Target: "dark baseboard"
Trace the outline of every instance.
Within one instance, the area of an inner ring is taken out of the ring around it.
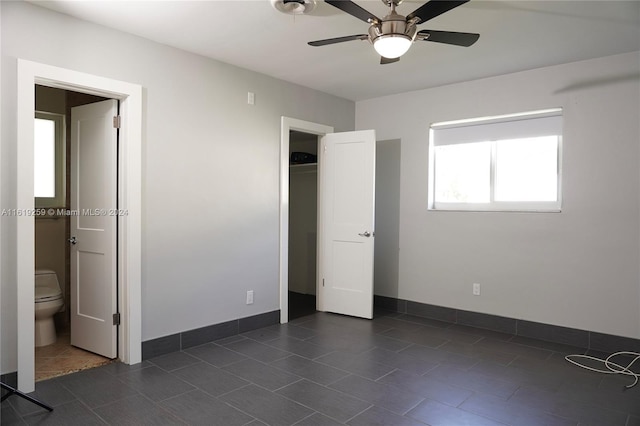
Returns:
[[[196,346],[256,329],[276,324],[280,322],[280,311],[278,310],[252,316],[229,321],[162,337],[142,342],[142,359],[144,360]]]
[[[623,351],[640,352],[640,339],[636,339],[571,328],[480,313],[433,305],[376,295],[374,299],[374,305],[378,308],[394,312],[433,319],[454,324],[459,324],[496,331],[529,338],[568,345],[576,347],[608,353]]]
[[[243,318],[170,335],[142,342],[142,359],[144,360],[196,346],[256,329],[276,324],[280,322],[280,310],[265,313]],[[17,371],[0,375],[0,381],[12,387],[17,388]]]
[[[1,374],[0,377],[0,381],[5,384],[14,388],[17,388],[18,384],[16,383],[18,382],[17,377],[18,376],[17,372],[10,372],[12,373]]]

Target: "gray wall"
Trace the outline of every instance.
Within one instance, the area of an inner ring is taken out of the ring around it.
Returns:
[[[640,287],[639,266],[640,216],[639,155],[640,127],[640,53],[636,52],[386,97],[356,102],[356,129],[376,128],[378,139],[401,139],[400,230],[399,276],[397,288],[377,287],[385,295],[419,302],[636,338],[640,338]],[[561,213],[442,212],[427,210],[428,160],[428,128],[434,122],[544,109],[552,107],[564,107],[563,207]],[[482,283],[482,296],[472,296],[473,282]]]
[[[143,226],[142,339],[146,340],[211,324],[279,309],[278,256],[279,162],[280,116],[287,116],[333,126],[338,131],[352,130],[355,120],[355,104],[349,101],[72,18],[24,2],[3,2],[1,22],[2,60],[2,89],[1,203],[3,208],[15,207],[16,165],[16,59],[21,58],[139,84],[144,87],[143,157]],[[16,371],[16,349],[15,219],[2,217],[2,371]],[[255,304],[245,305],[245,296],[248,289],[255,290]],[[255,92],[255,106],[246,105],[247,91]]]

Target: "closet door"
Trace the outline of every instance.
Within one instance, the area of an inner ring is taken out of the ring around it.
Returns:
[[[371,130],[328,134],[321,139],[320,165],[320,217],[319,224],[321,235],[319,278],[319,310],[371,319],[373,315],[373,268],[374,246],[375,172],[375,132]]]

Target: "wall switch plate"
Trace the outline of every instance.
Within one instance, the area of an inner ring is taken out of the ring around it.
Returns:
[[[249,290],[251,291],[247,291],[246,300],[246,304],[253,304],[254,302],[254,294],[253,290]]]
[[[473,283],[473,295],[478,296],[480,295],[481,288],[479,283]]]
[[[247,97],[247,103],[250,105],[254,105],[255,103],[255,93],[253,92],[248,92]]]

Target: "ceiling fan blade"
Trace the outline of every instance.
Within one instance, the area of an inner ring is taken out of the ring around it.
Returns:
[[[389,58],[383,57],[381,56],[380,64],[382,65],[397,62],[401,59],[399,58]]]
[[[355,40],[364,40],[368,39],[368,35],[364,34],[358,34],[360,35],[355,35],[339,37],[335,38],[320,40],[308,42],[310,46],[318,47],[338,43],[345,42]]]
[[[380,21],[377,17],[358,5],[349,0],[325,0],[325,3],[329,4],[359,19],[366,22],[370,22],[370,20]]]
[[[436,17],[457,7],[469,1],[470,0],[431,0],[423,5],[407,16],[407,20],[409,20],[416,17],[420,19],[419,23],[425,22]]]
[[[468,47],[474,44],[479,39],[480,35],[475,33],[452,32],[448,31],[426,30],[422,30],[418,32],[416,39],[422,38],[422,40]]]

